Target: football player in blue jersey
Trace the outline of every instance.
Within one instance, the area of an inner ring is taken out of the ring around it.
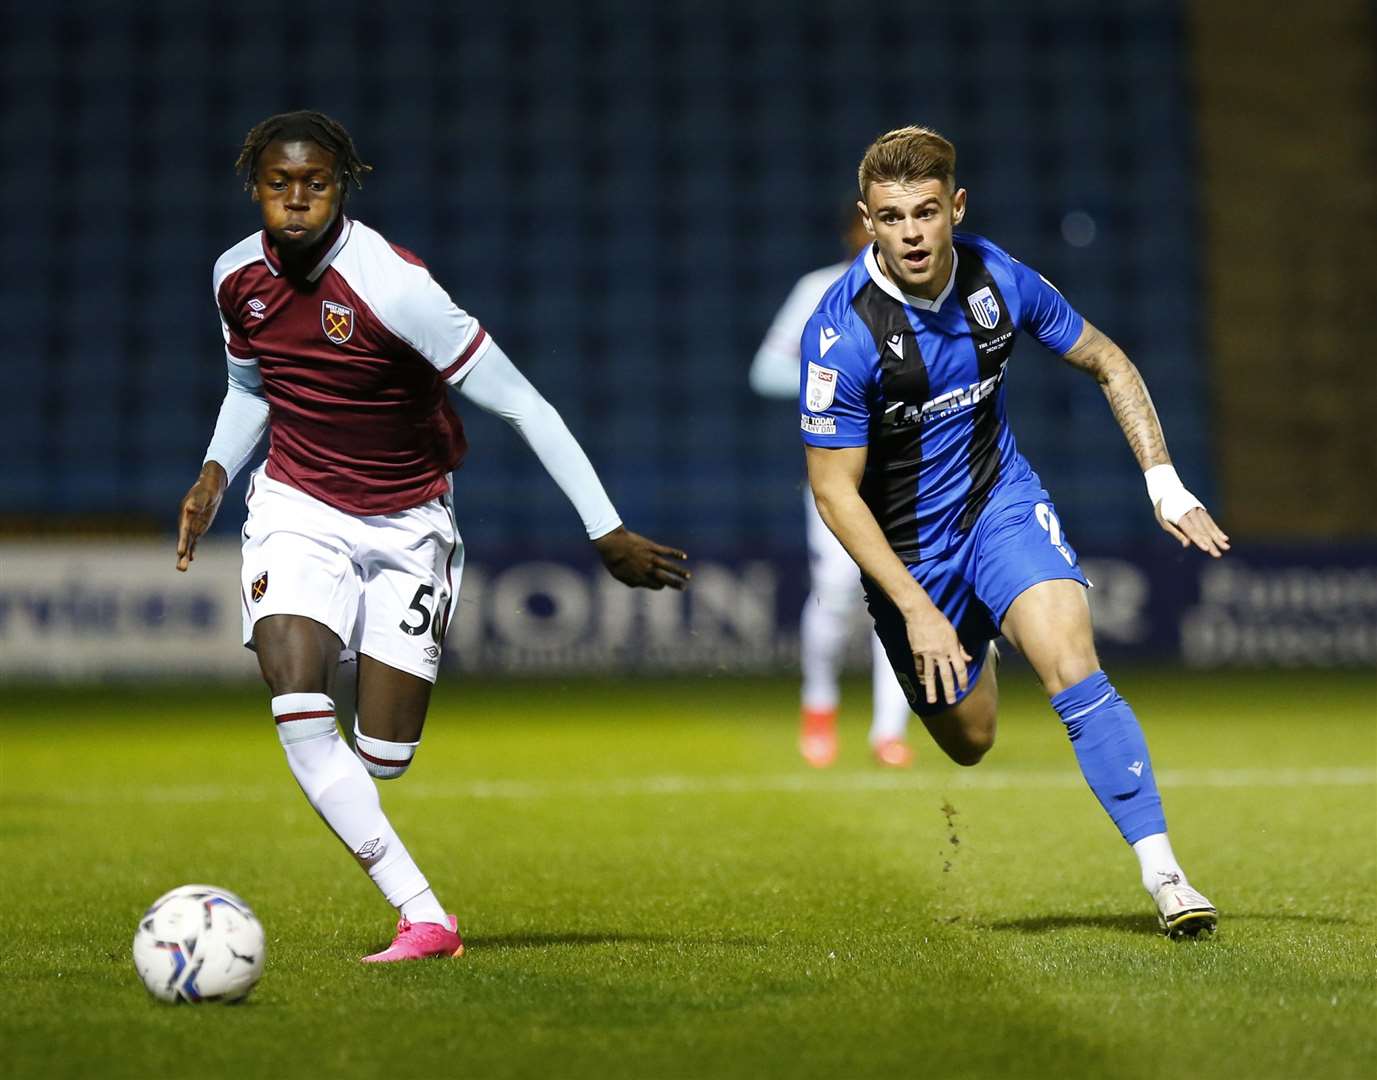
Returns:
[[[976,765],[995,741],[997,698],[992,641],[1002,634],[1029,660],[1066,727],[1079,764],[1093,792],[1139,858],[1143,884],[1156,903],[1161,927],[1171,938],[1215,930],[1216,908],[1189,884],[1172,851],[1146,741],[1130,705],[1116,692],[1096,658],[1083,574],[1046,489],[1016,447],[1005,413],[1004,370],[1020,328],[1099,382],[1137,460],[1158,522],[1183,545],[1220,558],[1229,540],[1174,472],[1156,413],[1141,376],[1122,350],[1075,311],[1047,280],[984,238],[954,231],[966,213],[967,193],[955,185],[955,149],[931,129],[909,127],[886,133],[867,149],[859,169],[860,208],[873,240],[825,295],[806,326],[801,343],[801,420],[810,482],[821,516],[863,571],[868,606],[900,684],[938,746],[960,765]]]

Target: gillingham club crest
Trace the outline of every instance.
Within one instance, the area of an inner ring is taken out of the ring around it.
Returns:
[[[344,345],[352,336],[354,325],[354,313],[352,308],[328,300],[322,302],[322,325],[326,338],[336,345]]]
[[[976,322],[983,328],[987,330],[993,330],[998,324],[1001,314],[1000,306],[989,287],[985,287],[967,297],[967,303]]]

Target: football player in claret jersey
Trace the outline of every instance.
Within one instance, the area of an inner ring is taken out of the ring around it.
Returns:
[[[225,252],[214,266],[213,284],[225,340],[229,387],[199,477],[181,503],[177,567],[185,572],[235,473],[247,463],[265,431],[270,435],[267,461],[252,474],[243,544],[242,591],[244,642],[255,649],[289,767],[313,807],[401,915],[391,947],[363,959],[379,963],[462,953],[456,916],[445,911],[383,812],[374,780],[401,777],[416,754],[448,624],[456,606],[464,556],[452,504],[450,475],[467,449],[462,425],[447,399],[448,389],[512,424],[570,500],[609,572],[629,586],[683,588],[688,578],[684,553],[630,532],[622,524],[584,453],[560,419],[474,318],[456,306],[417,258],[343,212],[348,192],[367,170],[343,126],[316,111],[273,115],[248,133],[237,164],[261,213],[264,227]],[[340,656],[357,656],[357,709],[333,699]],[[354,725],[354,752],[340,736],[336,720]]]
[[[840,700],[840,673],[853,619],[863,599],[857,566],[819,517],[810,489],[805,486],[804,512],[810,583],[800,620],[801,718],[798,745],[803,758],[813,767],[829,767],[838,753],[837,722]],[[825,292],[848,267],[850,260],[813,270],[799,279],[778,311],[753,360],[749,375],[750,385],[760,396],[796,400],[799,392],[800,364],[799,339],[804,325]],[[906,737],[910,710],[877,636],[872,634],[872,720],[868,740],[877,763],[900,768],[911,765],[913,754]],[[841,242],[848,257],[869,244],[869,237],[852,201],[847,200]]]
[[[1004,375],[1016,332],[1021,329],[1098,381],[1141,469],[1158,523],[1176,540],[1218,558],[1228,549],[1228,539],[1175,474],[1146,385],[1124,352],[1080,315],[1043,277],[982,237],[953,231],[966,213],[967,193],[955,185],[955,149],[930,129],[911,127],[888,132],[867,149],[859,169],[860,207],[873,240],[820,302],[801,339],[801,422],[810,482],[822,518],[860,566],[877,631],[911,704],[943,751],[962,765],[976,765],[994,744],[997,695],[992,639],[1002,634],[1027,657],[1063,721],[1085,779],[1139,859],[1142,883],[1157,905],[1160,927],[1173,938],[1215,929],[1215,906],[1189,884],[1172,850],[1145,738],[1133,711],[1102,672],[1094,648],[1085,579],[1047,491],[1014,443],[1005,412]]]

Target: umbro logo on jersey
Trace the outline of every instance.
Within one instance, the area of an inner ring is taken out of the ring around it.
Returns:
[[[248,300],[248,306],[250,310],[249,314],[253,317],[260,320],[266,317],[263,313],[266,307],[266,303],[255,297]]]
[[[350,307],[330,301],[322,301],[322,327],[328,340],[338,345],[344,345],[352,336],[354,325],[354,311]]]
[[[819,358],[824,358],[830,349],[838,341],[840,336],[838,331],[830,327],[822,327],[820,331],[819,340]]]
[[[896,333],[888,338],[887,343],[891,351],[901,360],[904,358],[904,354],[902,340],[903,336],[902,333]]]
[[[976,322],[983,328],[987,330],[993,330],[997,325],[1001,316],[1001,310],[998,302],[989,287],[985,287],[967,297],[968,305]]]
[[[1129,771],[1133,772],[1135,776],[1141,777],[1144,765],[1143,761],[1136,761],[1129,766],[1128,767]]]

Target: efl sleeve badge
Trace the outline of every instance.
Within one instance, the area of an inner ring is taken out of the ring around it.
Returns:
[[[837,370],[826,368],[809,360],[807,373],[805,402],[810,411],[816,413],[824,411],[831,406],[835,398]]]

